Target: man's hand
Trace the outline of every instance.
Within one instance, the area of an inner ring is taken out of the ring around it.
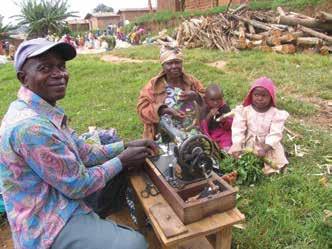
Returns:
[[[135,140],[125,143],[125,148],[132,147],[146,147],[150,150],[150,154],[153,155],[157,155],[158,153],[158,147],[156,143],[152,140],[148,139],[137,139],[139,140]]]
[[[198,95],[195,91],[189,90],[187,91],[182,91],[179,96],[179,99],[183,101],[186,100],[197,100],[198,96]]]
[[[142,164],[147,156],[151,155],[151,151],[148,147],[144,146],[140,146],[138,147],[129,147],[119,154],[118,157],[120,160],[124,169],[129,169],[129,170],[142,165]]]

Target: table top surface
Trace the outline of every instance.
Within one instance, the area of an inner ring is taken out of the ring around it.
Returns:
[[[232,225],[240,222],[245,219],[244,215],[236,208],[226,211],[226,212],[214,214],[196,222],[186,225],[188,231],[170,238],[167,238],[164,234],[155,217],[151,215],[150,208],[158,203],[166,204],[168,205],[167,201],[163,198],[161,194],[147,198],[143,198],[140,193],[144,190],[146,185],[143,178],[141,174],[137,173],[130,177],[130,181],[139,200],[143,207],[144,211],[150,220],[156,234],[163,243],[166,246],[181,242],[195,237],[209,235],[221,230],[224,227]]]

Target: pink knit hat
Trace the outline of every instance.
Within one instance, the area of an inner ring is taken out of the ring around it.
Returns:
[[[252,85],[248,93],[243,102],[243,106],[247,106],[252,104],[252,93],[254,89],[258,87],[262,87],[268,91],[272,99],[272,105],[275,106],[276,106],[276,87],[273,81],[270,79],[264,76],[255,80]]]

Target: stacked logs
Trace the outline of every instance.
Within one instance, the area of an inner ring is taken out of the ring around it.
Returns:
[[[193,18],[189,20],[185,20],[178,28],[176,39],[179,45],[189,48],[201,47],[208,48],[217,48],[223,51],[234,51],[248,49],[258,49],[264,51],[272,51],[290,54],[299,51],[311,51],[326,54],[332,53],[332,14],[320,11],[314,18],[293,12],[286,12],[279,6],[276,11],[249,11],[246,5],[241,5],[239,8],[215,15],[205,17]]]

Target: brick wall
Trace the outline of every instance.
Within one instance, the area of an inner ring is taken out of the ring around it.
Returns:
[[[185,3],[185,10],[203,10],[211,8],[217,6],[215,5],[214,5],[216,1],[214,0],[186,0]]]
[[[180,7],[179,0],[157,0],[157,11],[163,11],[167,10],[174,11],[179,11],[180,9]]]
[[[132,21],[136,18],[144,15],[149,13],[149,10],[140,10],[136,11],[122,11],[119,13],[121,17],[121,19],[122,21],[127,20]]]
[[[204,10],[215,7],[219,6],[226,5],[229,3],[229,0],[186,0],[185,3],[185,10]],[[232,3],[233,4],[238,4],[248,2],[248,0],[233,0]]]
[[[101,30],[105,30],[106,29],[108,25],[113,24],[117,25],[118,24],[120,20],[120,16],[114,16],[110,17],[93,17],[89,19],[90,25],[90,30],[97,30],[97,29]]]
[[[185,0],[185,10],[203,10],[211,8],[228,4],[229,0]],[[157,0],[157,10],[160,11],[164,10],[179,11],[180,9],[179,0]],[[238,4],[247,2],[250,0],[233,0],[231,4]]]

